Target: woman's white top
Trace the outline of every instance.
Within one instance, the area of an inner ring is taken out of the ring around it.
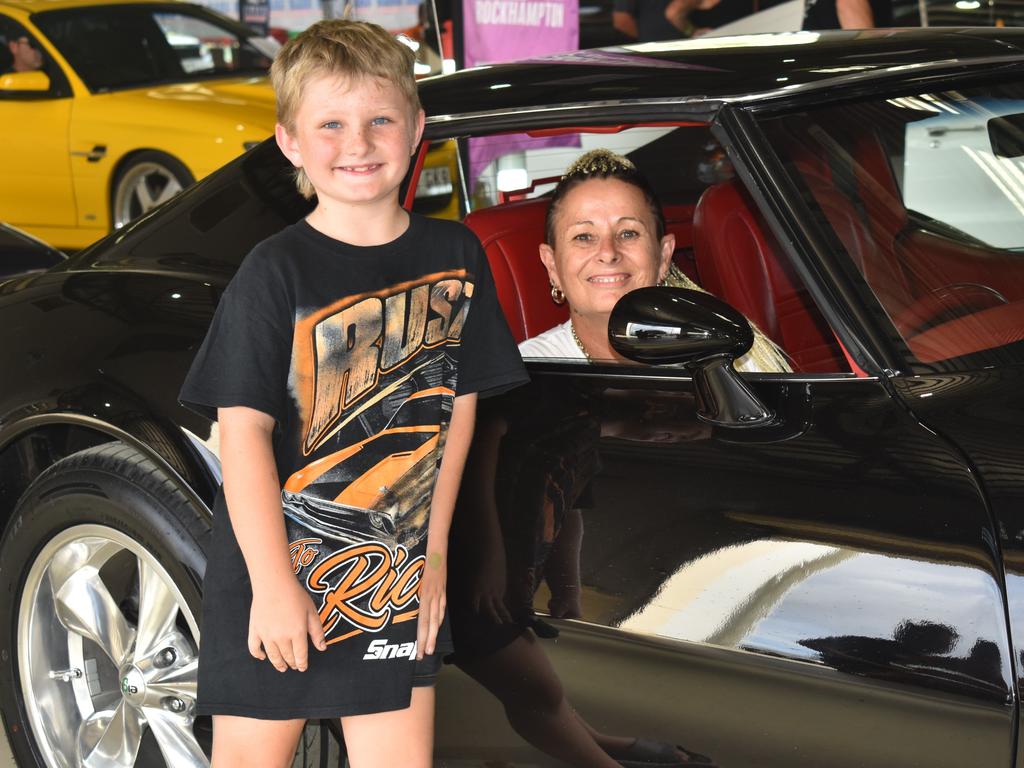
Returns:
[[[521,343],[517,346],[523,358],[556,358],[580,360],[586,361],[586,356],[574,339],[572,334],[571,321],[567,321]]]

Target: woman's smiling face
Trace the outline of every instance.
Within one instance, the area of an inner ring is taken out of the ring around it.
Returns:
[[[674,248],[674,235],[667,235],[658,240],[655,219],[641,190],[615,178],[587,180],[574,187],[562,198],[554,217],[554,246],[541,245],[540,252],[552,283],[564,293],[573,316],[584,320],[602,316],[606,319],[618,299],[633,289],[657,284],[667,273]]]

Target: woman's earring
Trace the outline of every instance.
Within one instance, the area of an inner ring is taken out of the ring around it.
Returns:
[[[553,302],[557,305],[561,305],[565,303],[565,296],[561,289],[552,284],[551,287],[551,298]]]

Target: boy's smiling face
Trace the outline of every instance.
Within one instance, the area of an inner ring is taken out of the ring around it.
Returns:
[[[291,132],[281,125],[277,125],[277,142],[294,166],[303,168],[317,192],[320,205],[328,209],[343,206],[397,205],[396,193],[422,134],[424,122],[423,111],[413,112],[408,101],[397,87],[386,80],[366,77],[357,79],[335,76],[319,76],[311,79],[305,86]]]

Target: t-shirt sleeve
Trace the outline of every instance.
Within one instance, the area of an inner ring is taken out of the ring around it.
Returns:
[[[247,258],[221,298],[209,330],[184,382],[179,398],[183,405],[216,420],[216,409],[221,407],[246,406],[268,414],[280,423],[284,417],[291,352],[293,317],[286,287],[280,274],[269,266],[267,256],[257,250]]]
[[[635,15],[636,10],[636,0],[614,0],[613,6],[613,10],[617,12],[626,12]]]
[[[494,395],[528,381],[526,370],[499,304],[492,274],[485,254],[475,237],[470,235],[473,239],[473,247],[476,252],[475,278],[472,297],[461,340],[460,359],[456,395],[478,393],[482,396]]]

